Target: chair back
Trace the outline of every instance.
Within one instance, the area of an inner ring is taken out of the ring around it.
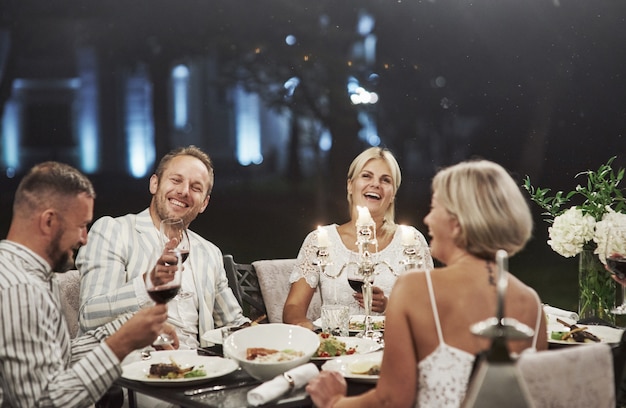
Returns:
[[[534,405],[538,407],[550,407],[554,408],[581,407],[614,408],[616,399],[612,351],[610,345],[600,343],[589,345],[575,345],[568,347],[536,352],[524,352],[519,358],[517,365],[523,377]]]
[[[65,318],[71,338],[76,337],[79,327],[79,323],[78,319],[80,302],[79,303],[80,285],[80,274],[78,270],[70,270],[66,272],[54,272],[54,278],[58,285],[62,312]]]
[[[252,263],[256,271],[267,312],[270,323],[283,323],[282,316],[284,305],[290,290],[291,285],[289,278],[296,264],[296,259],[275,259],[271,260],[259,260]],[[319,288],[317,288],[311,301],[306,317],[313,321],[319,318],[321,314],[321,296],[319,292]]]
[[[243,311],[244,315],[254,320],[261,316],[266,315],[267,313],[262,294],[259,286],[259,282],[255,269],[251,264],[237,263],[231,254],[223,255],[224,265],[229,284]]]

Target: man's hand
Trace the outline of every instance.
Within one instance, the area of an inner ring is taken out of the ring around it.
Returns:
[[[172,340],[173,338],[173,343],[170,345],[165,345],[153,346],[157,350],[174,350],[179,348],[179,340],[175,329],[172,325],[168,323],[164,323],[162,333],[168,334]]]
[[[158,335],[164,330],[170,330],[166,328],[167,312],[167,306],[163,304],[159,304],[139,311],[118,330],[105,340],[106,343],[121,361],[132,351],[151,345]],[[178,346],[178,339],[174,332],[176,348]]]

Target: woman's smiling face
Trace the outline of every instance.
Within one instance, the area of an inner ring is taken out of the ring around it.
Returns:
[[[361,171],[348,181],[347,187],[349,192],[352,196],[353,206],[363,206],[367,207],[373,217],[382,217],[389,206],[392,205],[395,195],[395,186],[390,167],[384,159],[371,159],[366,164]]]

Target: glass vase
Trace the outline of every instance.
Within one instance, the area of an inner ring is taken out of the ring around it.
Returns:
[[[578,312],[581,319],[594,319],[599,318],[614,325],[615,317],[610,311],[615,305],[615,293],[616,295],[615,283],[597,255],[590,249],[583,249],[579,256],[579,308]]]

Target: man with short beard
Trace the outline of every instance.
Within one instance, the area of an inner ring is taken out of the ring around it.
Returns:
[[[182,218],[187,227],[207,207],[214,180],[213,165],[208,155],[194,145],[173,150],[162,158],[150,180],[149,186],[152,197],[149,208],[137,214],[129,214],[115,218],[105,216],[95,222],[89,231],[89,243],[79,251],[76,264],[81,273],[80,318],[81,330],[90,330],[110,321],[120,314],[139,310],[151,303],[144,284],[144,275],[154,262],[151,255],[161,246],[158,234],[161,220],[169,218]],[[222,254],[218,247],[192,231],[188,231],[190,242],[190,256],[184,263],[181,292],[191,296],[178,296],[169,302],[169,321],[176,327],[182,348],[195,348],[206,343],[199,337],[208,330],[227,325],[240,325],[248,321],[230,288],[224,268]]]
[[[132,351],[150,345],[162,330],[176,338],[174,329],[165,323],[167,316],[167,306],[159,305],[145,309],[132,316],[127,314],[70,342],[68,327],[60,307],[59,290],[53,271],[66,269],[72,265],[74,251],[87,242],[87,226],[92,221],[95,193],[91,182],[73,167],[55,162],[45,162],[32,168],[19,184],[13,206],[13,216],[7,238],[0,243],[0,407],[62,406],[67,407],[84,407],[92,404],[104,394],[121,374],[121,360]]]

